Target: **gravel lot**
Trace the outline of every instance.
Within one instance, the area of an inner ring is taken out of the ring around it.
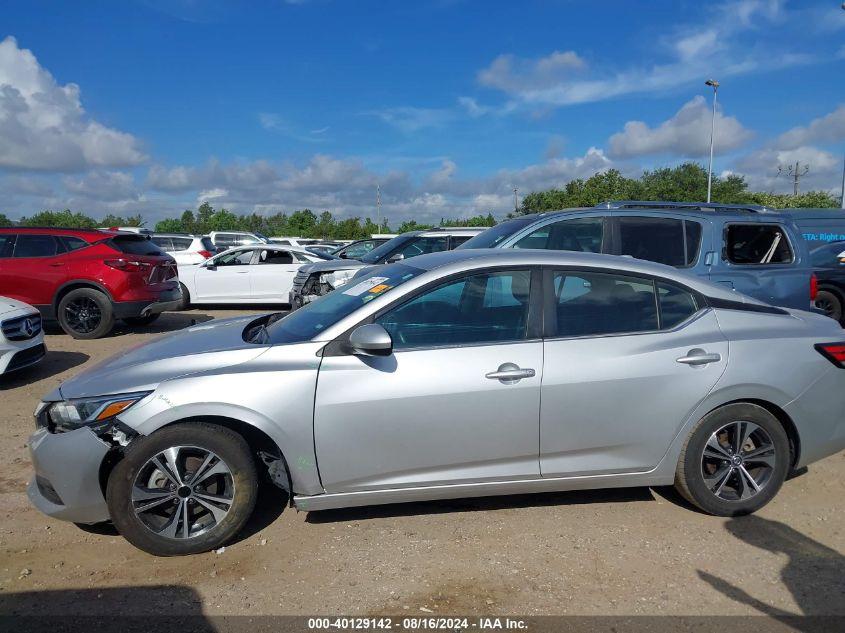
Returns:
[[[826,459],[786,483],[778,498],[757,515],[738,519],[713,518],[692,510],[670,490],[637,488],[386,506],[315,513],[298,512],[284,506],[284,497],[267,490],[262,510],[239,540],[220,553],[159,560],[134,549],[115,534],[96,534],[42,516],[29,506],[24,490],[30,471],[26,444],[33,427],[30,415],[39,397],[76,372],[126,346],[199,321],[246,313],[238,310],[199,310],[166,314],[150,328],[120,329],[104,340],[76,341],[58,332],[47,336],[49,355],[39,366],[0,381],[0,463],[0,612],[107,614],[385,614],[590,614],[613,615],[656,614],[786,614],[845,615],[845,452]]]

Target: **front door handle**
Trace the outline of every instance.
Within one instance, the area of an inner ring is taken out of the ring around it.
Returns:
[[[484,375],[488,379],[498,380],[505,384],[512,384],[522,379],[534,377],[536,374],[535,370],[530,368],[521,368],[517,365],[513,363],[504,363],[495,371],[490,372]]]
[[[686,356],[676,359],[676,362],[692,366],[699,366],[721,361],[721,355],[717,353],[708,353],[704,350],[700,349],[691,349]]]

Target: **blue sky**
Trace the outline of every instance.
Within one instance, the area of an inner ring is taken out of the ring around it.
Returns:
[[[838,191],[845,146],[845,14],[837,0],[802,1],[759,0],[630,2],[447,0],[379,2],[368,0],[150,0],[64,3],[2,0],[0,31],[0,210],[15,218],[45,208],[73,208],[95,214],[141,212],[150,222],[206,200],[239,211],[331,210],[340,215],[374,215],[375,185],[381,185],[384,212],[392,221],[461,216],[490,211],[501,217],[512,207],[512,186],[526,193],[614,167],[634,177],[646,169],[692,159],[706,161],[712,92],[702,82],[711,76],[720,80],[716,172],[742,172],[754,188],[786,192],[791,185],[776,173],[778,165],[797,160],[811,165],[804,186]]]

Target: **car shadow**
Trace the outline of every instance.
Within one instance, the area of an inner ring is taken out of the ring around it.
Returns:
[[[805,535],[788,525],[755,515],[731,518],[725,525],[726,530],[744,544],[779,555],[785,555],[787,560],[781,571],[781,581],[788,590],[804,616],[837,616],[840,624],[845,613],[845,555]],[[795,618],[797,614],[782,609],[752,595],[736,583],[736,578],[724,579],[699,569],[698,575],[712,587],[734,601],[747,605],[764,614],[782,619],[800,630],[805,630]]]
[[[155,334],[171,332],[187,328],[197,324],[206,322],[214,319],[214,317],[208,314],[192,312],[164,312],[157,320],[150,324],[146,325],[131,325],[119,320],[115,322],[115,326],[109,336],[118,336],[128,334]]]
[[[396,517],[496,510],[518,508],[576,505],[597,503],[653,501],[654,497],[648,488],[624,488],[508,495],[378,505],[315,511],[309,512],[305,520],[309,523],[327,523]]]
[[[132,631],[148,631],[165,624],[165,630],[195,631],[212,631],[217,629],[204,617],[200,595],[190,587],[178,585],[126,586],[126,587],[8,592],[0,594],[0,626],[9,631],[48,632],[83,630],[127,632]]]
[[[275,522],[282,514],[288,506],[289,496],[287,492],[268,482],[262,482],[259,487],[255,509],[244,527],[228,544],[238,543],[251,537],[265,529]]]
[[[49,349],[43,359],[36,364],[0,377],[0,391],[19,387],[54,376],[84,363],[89,359],[89,355],[81,352],[59,351],[53,351]]]

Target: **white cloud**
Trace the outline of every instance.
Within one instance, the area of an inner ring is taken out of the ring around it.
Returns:
[[[229,195],[228,189],[220,188],[215,188],[213,189],[205,190],[201,191],[197,197],[197,203],[199,204],[204,202],[216,200],[222,198],[224,198]]]
[[[648,155],[665,155],[685,157],[699,157],[708,154],[713,111],[702,96],[697,96],[682,106],[674,116],[653,128],[641,121],[630,121],[625,124],[623,131],[612,135],[609,140],[609,155],[615,158],[625,158]],[[740,147],[753,136],[735,117],[727,117],[717,108],[714,150],[718,153],[723,153]]]
[[[561,106],[607,100],[624,95],[660,92],[694,82],[701,82],[710,75],[722,78],[810,63],[815,59],[806,53],[787,49],[780,32],[772,27],[789,22],[780,0],[732,0],[719,5],[704,5],[705,18],[693,25],[680,25],[654,43],[652,54],[656,61],[610,71],[598,63],[592,63],[593,70],[588,69],[584,60],[576,51],[556,52],[534,59],[518,59],[511,55],[500,55],[479,72],[478,79],[482,85],[500,90],[517,103],[529,108]]]
[[[75,171],[91,167],[117,167],[137,165],[145,160],[137,139],[130,134],[108,127],[90,118],[81,106],[79,87],[75,84],[59,85],[48,71],[42,68],[30,50],[20,48],[12,36],[0,41],[0,167],[27,170]]]
[[[455,113],[451,110],[443,108],[425,108],[404,106],[367,111],[362,114],[376,117],[406,134],[412,134],[423,129],[441,127],[454,119]]]
[[[292,125],[279,115],[274,113],[263,112],[258,115],[259,124],[266,130],[273,132],[278,133],[298,141],[310,143],[319,143],[327,140],[324,134],[328,131],[329,127],[324,127],[312,130],[300,131],[296,126]]]
[[[586,63],[575,51],[555,51],[548,55],[534,60],[518,58],[507,54],[498,56],[489,66],[478,73],[478,81],[485,86],[495,88],[511,93],[541,89],[565,80],[575,72],[586,68]]]
[[[845,140],[845,103],[835,110],[824,116],[814,119],[806,126],[795,127],[783,134],[774,141],[773,146],[785,149],[792,149],[812,143],[829,143]]]
[[[781,149],[768,147],[756,150],[737,160],[735,164],[736,172],[744,175],[752,190],[771,191],[786,193],[792,193],[792,178],[787,175],[787,170],[798,162],[800,173],[804,172],[805,166],[810,168],[800,179],[800,191],[822,190],[838,194],[841,183],[842,165],[842,157],[813,146],[803,146],[798,148]]]
[[[135,185],[133,176],[129,173],[116,171],[92,171],[81,177],[64,177],[63,182],[65,188],[70,194],[102,201],[119,201],[140,200],[144,198]]]

